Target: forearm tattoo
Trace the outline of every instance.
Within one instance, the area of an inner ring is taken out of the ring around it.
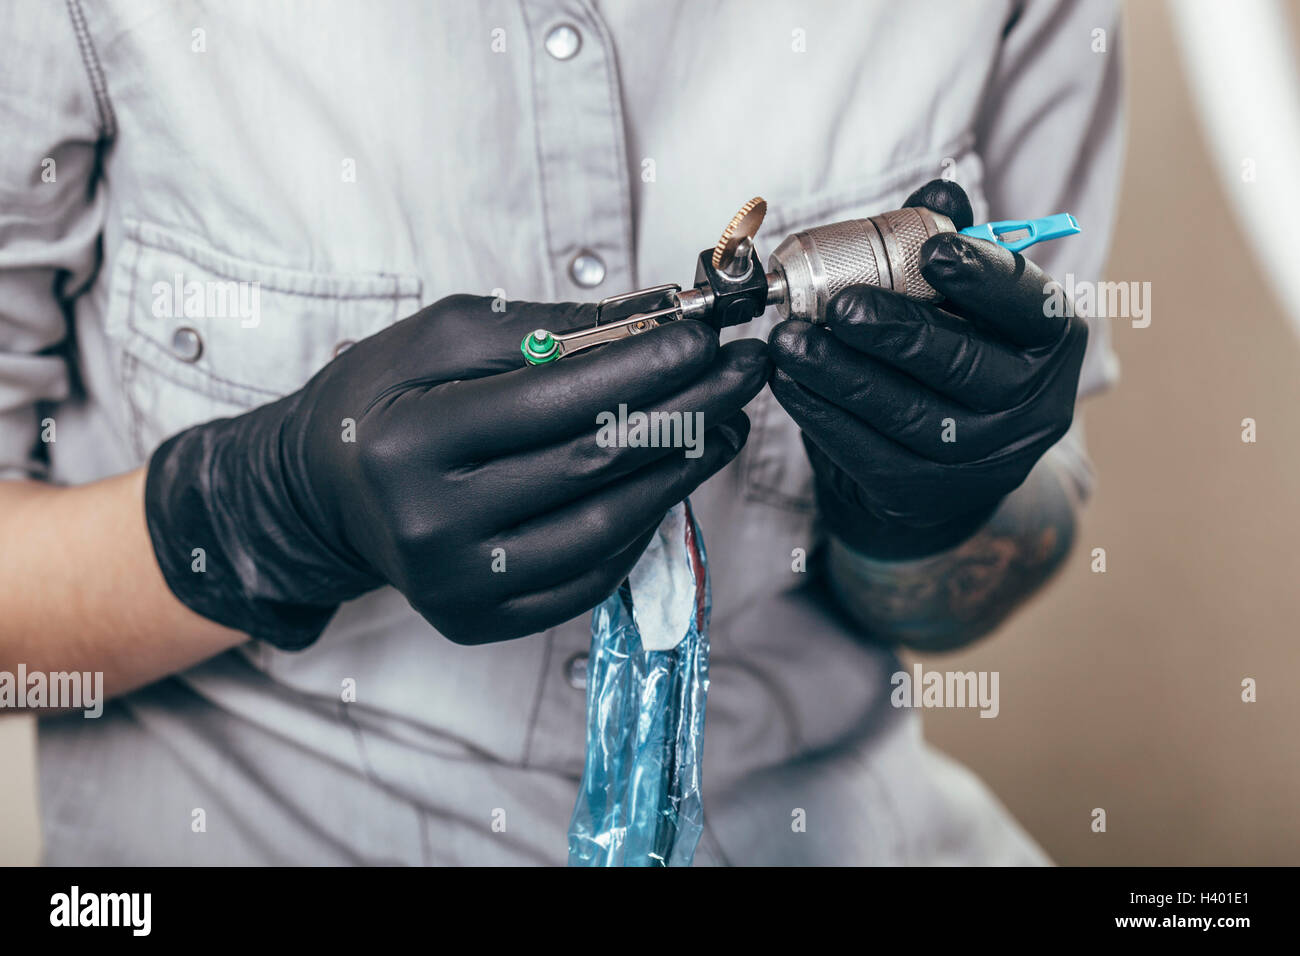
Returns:
[[[831,536],[827,559],[829,583],[840,604],[875,639],[923,650],[945,650],[962,646],[991,631],[1047,580],[1060,565],[1074,540],[1076,501],[1050,455],[1042,460],[1019,489],[1006,498],[986,524],[969,539],[949,551],[917,560],[892,562],[863,557]]]

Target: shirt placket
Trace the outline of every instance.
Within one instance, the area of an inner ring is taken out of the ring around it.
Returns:
[[[565,0],[551,3],[527,3],[523,5],[532,56],[535,137],[541,186],[547,258],[553,293],[559,300],[588,301],[635,288],[633,271],[632,218],[625,135],[616,57],[611,37],[599,15],[589,4]]]
[[[523,3],[532,57],[535,132],[550,290],[557,300],[592,301],[635,288],[631,195],[625,133],[615,49],[607,27],[593,7],[585,2]],[[530,727],[525,758],[529,766],[580,774],[585,746],[585,699],[587,655],[590,644],[590,614],[547,631],[547,656]]]

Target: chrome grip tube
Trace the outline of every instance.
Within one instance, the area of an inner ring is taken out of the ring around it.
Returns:
[[[790,234],[776,249],[769,259],[768,272],[784,283],[785,293],[781,300],[772,302],[783,318],[795,317],[815,322],[824,321],[827,306],[834,295],[849,285],[868,284],[896,291],[920,301],[936,301],[942,297],[920,275],[919,260],[920,248],[931,235],[957,231],[947,216],[919,207],[891,211],[868,219],[848,220]]]

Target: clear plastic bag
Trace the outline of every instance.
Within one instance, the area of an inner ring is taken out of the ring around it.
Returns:
[[[708,622],[711,605],[706,557],[700,532],[687,503],[683,549],[669,559],[688,561],[694,585],[694,610],[684,636],[672,650],[644,650],[634,614],[632,591],[627,581],[593,612],[587,691],[587,749],[583,776],[569,831],[569,862],[571,866],[690,866],[703,826],[701,791],[703,733],[708,681]]]

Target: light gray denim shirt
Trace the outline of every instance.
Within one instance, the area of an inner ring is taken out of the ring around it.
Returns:
[[[894,209],[920,183],[947,174],[971,194],[977,221],[1073,211],[1085,231],[1032,253],[1055,276],[1098,277],[1110,233],[1121,150],[1118,23],[1110,2],[819,2],[635,2],[171,0],[0,1],[6,48],[0,64],[0,460],[4,474],[78,484],[140,466],[164,438],[194,423],[241,412],[298,388],[339,350],[451,292],[524,300],[593,299],[655,283],[690,281],[696,257],[744,200],[761,193],[771,205],[758,245],[768,251],[792,229]],[[52,863],[561,863],[584,747],[583,659],[589,642],[588,616],[528,638],[486,647],[453,646],[388,589],[344,605],[317,645],[296,655],[252,643],[114,703],[100,720],[44,720],[38,737],[47,861]],[[814,550],[822,533],[798,429],[766,390],[749,408],[753,429],[741,456],[694,495],[713,570],[713,663],[706,738],[704,863],[1040,862],[1042,854],[973,776],[923,744],[917,713],[889,706],[890,676],[900,664],[802,591],[794,549]],[[184,314],[169,288],[192,282],[257,291],[257,313]],[[1115,374],[1105,326],[1094,322],[1080,393],[1102,389]],[[1078,428],[1054,451],[1086,492],[1089,477]],[[772,315],[730,334],[765,336]]]

